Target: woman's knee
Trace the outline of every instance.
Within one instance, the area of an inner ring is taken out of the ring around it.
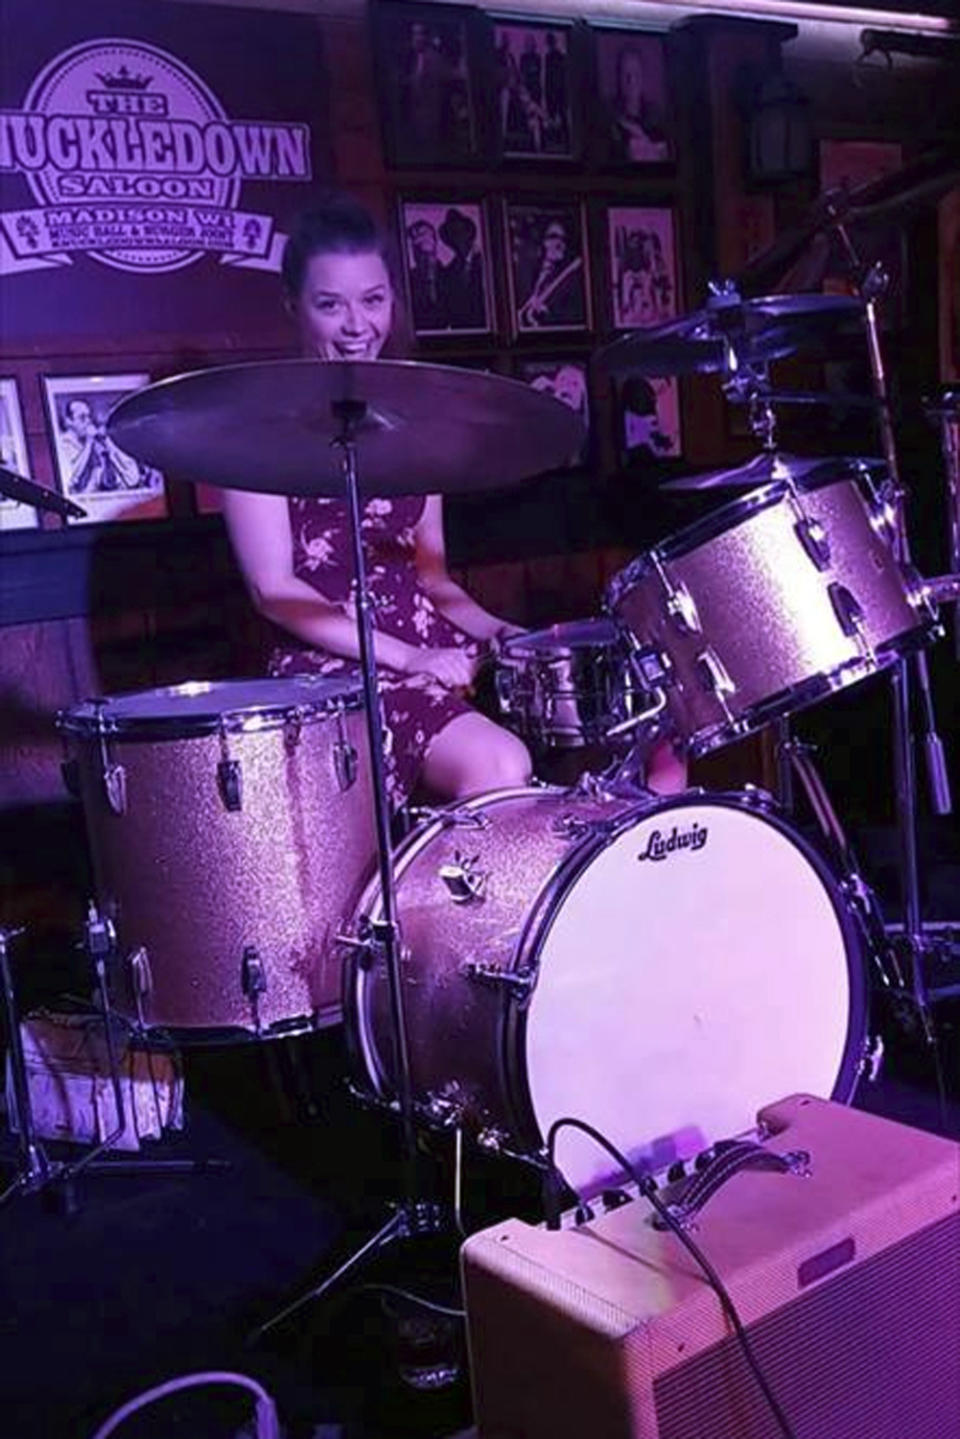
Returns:
[[[532,777],[533,769],[531,757],[526,745],[515,734],[494,725],[494,736],[481,755],[483,767],[489,777],[489,788],[503,788],[528,785]]]

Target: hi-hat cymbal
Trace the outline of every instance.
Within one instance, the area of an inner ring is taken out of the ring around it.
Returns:
[[[191,373],[157,383],[122,401],[109,415],[108,432],[124,451],[172,476],[224,488],[296,495],[342,496],[344,489],[340,451],[334,442],[342,430],[338,407],[349,402],[363,407],[356,428],[359,482],[365,494],[392,495],[474,491],[510,485],[571,462],[582,447],[586,431],[581,417],[551,395],[502,376],[448,366],[402,361],[347,361],[285,360],[229,366]]]
[[[703,472],[670,480],[660,487],[667,491],[696,492],[719,490],[744,491],[782,480],[792,480],[801,485],[832,473],[839,479],[854,471],[865,474],[872,479],[879,480],[884,472],[883,462],[877,459],[844,457],[802,457],[779,451],[768,451],[754,457],[749,463],[734,469]]]
[[[658,376],[719,372],[767,364],[824,341],[835,339],[859,322],[863,309],[860,300],[849,296],[813,293],[769,296],[748,300],[720,297],[688,316],[633,332],[600,350],[597,363],[608,373],[628,373]]]

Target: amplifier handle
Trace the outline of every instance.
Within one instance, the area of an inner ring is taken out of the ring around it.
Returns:
[[[688,1227],[713,1196],[738,1173],[747,1169],[810,1177],[810,1152],[799,1150],[777,1155],[754,1141],[725,1141],[722,1146],[718,1145],[713,1159],[704,1168],[682,1183],[673,1202],[665,1206],[681,1227]],[[655,1215],[652,1222],[655,1228],[665,1230],[670,1226],[661,1218]]]

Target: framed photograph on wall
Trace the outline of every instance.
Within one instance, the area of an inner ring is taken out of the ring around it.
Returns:
[[[592,327],[588,254],[583,208],[579,201],[565,202],[521,203],[507,202],[504,206],[511,318],[515,336],[535,335],[560,331],[586,331]]]
[[[383,138],[388,165],[413,167],[432,166],[476,167],[484,162],[484,156],[476,107],[475,84],[479,16],[466,6],[381,0],[371,8],[376,69],[376,86],[381,109]]]
[[[587,359],[583,357],[541,358],[520,358],[516,363],[516,376],[534,388],[546,392],[579,414],[587,428],[587,434],[580,456],[583,460],[588,453],[590,441],[589,433],[591,418],[590,412]]]
[[[404,265],[407,301],[413,330],[418,337],[488,335],[493,329],[493,304],[488,233],[484,204],[480,201],[401,199],[398,203],[398,218]]]
[[[672,163],[675,157],[671,108],[667,83],[664,39],[661,35],[625,28],[598,28],[592,28],[596,95],[592,130],[593,148],[597,163],[609,167],[665,166]]]
[[[163,517],[167,512],[163,478],[158,469],[142,464],[121,450],[107,433],[106,420],[112,408],[125,396],[151,383],[145,372],[88,376],[42,377],[52,451],[59,487],[64,495],[80,504],[86,511],[85,518],[69,521],[76,524]]]
[[[653,326],[675,317],[678,311],[678,291],[674,217],[672,209],[665,207],[609,206],[606,211],[606,237],[609,285],[609,307],[613,329],[633,329]]]
[[[15,377],[0,378],[0,465],[26,480],[30,478],[29,460],[18,387]],[[36,528],[39,524],[39,514],[33,507],[6,497],[0,489],[0,530]]]
[[[674,378],[652,378],[631,374],[616,386],[617,448],[621,469],[636,469],[657,461],[676,458],[682,454],[682,441],[678,381]]]
[[[491,129],[501,159],[548,160],[575,160],[582,150],[579,96],[580,85],[578,31],[570,21],[542,21],[510,16],[492,16],[493,36],[493,113]]]

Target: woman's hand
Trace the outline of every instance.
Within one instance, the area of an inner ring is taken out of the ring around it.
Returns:
[[[421,673],[431,675],[447,688],[467,690],[471,686],[478,667],[478,656],[474,652],[455,647],[419,649],[408,659],[406,667],[408,673]]]

